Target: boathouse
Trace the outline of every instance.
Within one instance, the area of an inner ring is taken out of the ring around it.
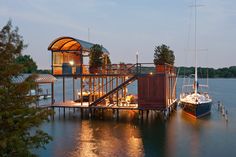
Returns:
[[[25,81],[28,78],[34,75],[35,75],[34,82],[36,83],[36,87],[30,91],[28,95],[33,96],[37,96],[38,98],[43,97],[41,98],[46,98],[50,97],[51,99],[51,104],[55,103],[54,102],[54,84],[56,80],[56,79],[53,75],[49,74],[30,74],[24,73],[22,74],[21,74],[12,78],[12,82],[18,84],[16,83],[21,83]],[[50,84],[51,86],[51,92],[50,94],[48,88],[46,91],[42,91],[42,89],[39,89],[39,86],[44,84]],[[37,104],[35,105],[38,105],[38,101]]]
[[[59,37],[50,44],[48,48],[51,52],[51,60],[52,74],[56,77],[61,77],[63,81],[62,92],[63,102],[54,102],[50,105],[54,107],[74,108],[101,109],[132,110],[152,110],[165,111],[176,103],[176,73],[174,67],[170,65],[161,65],[157,68],[153,68],[153,71],[145,71],[146,66],[154,66],[154,63],[139,63],[137,62],[133,64],[107,64],[101,68],[95,73],[90,73],[88,64],[84,61],[87,60],[90,54],[90,48],[95,44],[71,37]],[[72,78],[73,89],[72,87],[73,100],[67,100],[65,97],[65,78]],[[128,95],[127,90],[127,86],[135,82],[137,83],[137,95]],[[102,57],[106,60],[110,53],[106,48],[102,47],[103,55]],[[79,89],[75,89],[75,82],[79,82],[80,86]]]

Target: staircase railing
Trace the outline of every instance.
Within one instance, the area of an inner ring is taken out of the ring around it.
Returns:
[[[117,78],[115,76],[114,78],[110,80],[102,86],[100,86],[93,91],[91,92],[94,93],[95,93],[102,89],[108,85]],[[127,73],[131,74],[132,67],[133,68],[137,67],[136,66],[136,64],[134,64],[126,70],[129,72]],[[106,90],[106,92],[107,92],[107,91]]]
[[[94,102],[89,105],[91,106],[95,106],[99,103],[101,102],[107,97],[114,93],[122,88],[126,85],[132,82],[136,79],[137,79],[136,75],[133,76],[124,82],[120,84],[120,85],[116,87],[112,90],[107,93],[94,101]]]

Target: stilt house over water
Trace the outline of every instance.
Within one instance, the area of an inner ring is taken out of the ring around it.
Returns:
[[[53,102],[51,106],[56,107],[90,108],[114,109],[121,110],[119,109],[134,110],[152,110],[165,111],[176,104],[176,73],[174,67],[170,65],[162,65],[147,73],[144,69],[151,65],[153,67],[154,63],[141,63],[127,64],[123,63],[117,64],[107,64],[107,58],[110,54],[106,48],[102,47],[104,63],[105,63],[102,67],[95,72],[91,73],[89,70],[88,60],[90,53],[90,48],[95,44],[70,37],[59,37],[50,44],[48,48],[51,51],[52,73],[55,77],[61,77],[63,81],[62,92],[63,102]],[[65,78],[72,78],[72,82],[73,86],[72,90],[73,96],[73,100],[67,100],[65,96]],[[127,93],[127,86],[132,83],[137,83],[137,95]],[[76,89],[76,84],[80,84],[78,89]]]

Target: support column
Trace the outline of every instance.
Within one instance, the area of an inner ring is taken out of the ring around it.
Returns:
[[[92,85],[93,83],[92,87],[93,91],[93,96],[92,94],[93,98],[92,96],[92,101],[95,101],[95,79],[93,75],[92,80],[93,78],[93,82]]]
[[[54,117],[55,113],[54,115],[55,111],[54,107],[52,107],[53,111],[52,118],[54,121]]]
[[[83,104],[83,76],[81,74],[81,80],[80,82],[81,86],[80,95],[81,107]]]
[[[89,107],[91,103],[92,90],[91,92],[91,76],[89,76]]]
[[[110,91],[113,90],[113,82],[114,84],[113,80],[114,82],[113,77],[112,75],[110,78],[111,79],[110,84]],[[112,95],[112,100],[115,102],[113,99],[114,97],[113,93]]]
[[[81,120],[83,117],[83,108],[80,108],[81,112]]]
[[[104,79],[102,75],[102,97],[104,94]]]
[[[119,94],[117,90],[116,95],[117,107],[118,105],[118,100]],[[118,87],[118,78],[120,77],[116,77],[116,87]]]
[[[63,75],[63,102],[65,102],[65,77]]]
[[[63,109],[63,114],[65,119],[65,106]]]
[[[107,75],[105,80],[106,88],[105,90],[107,94],[108,91],[107,82]]]
[[[146,112],[146,116],[148,120],[149,111],[148,109]]]
[[[54,82],[52,82],[51,85],[51,105],[55,104],[54,103]]]
[[[112,109],[113,117],[114,119],[115,117],[115,109]]]
[[[73,92],[73,101],[75,101],[75,78],[73,76],[72,80],[73,90],[72,88]]]
[[[119,109],[116,109],[117,119],[118,121],[119,117]]]
[[[101,97],[100,92],[100,77],[98,77],[98,90],[99,94],[98,92],[99,98]]]

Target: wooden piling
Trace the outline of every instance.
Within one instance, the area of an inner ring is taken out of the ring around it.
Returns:
[[[65,77],[63,75],[63,102],[65,102]]]

